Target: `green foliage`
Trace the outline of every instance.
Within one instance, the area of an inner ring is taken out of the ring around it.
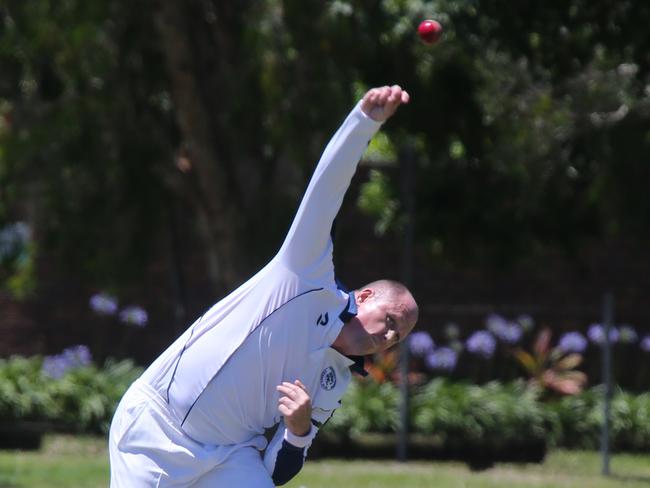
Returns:
[[[0,89],[0,114],[4,123],[0,125],[0,221],[25,214],[25,206],[29,207],[30,224],[38,231],[38,252],[47,256],[50,263],[62,266],[52,271],[62,273],[68,270],[91,281],[121,283],[139,274],[144,256],[148,254],[161,212],[162,189],[160,179],[154,173],[159,170],[171,135],[168,113],[160,100],[165,98],[165,78],[152,35],[153,21],[147,8],[133,9],[128,2],[85,2],[76,0],[59,5],[43,0],[28,2],[8,0],[0,9],[0,71],[4,74]],[[30,266],[23,266],[9,284],[15,293],[23,294],[32,286]]]
[[[11,270],[4,278],[7,290],[15,297],[19,299],[23,299],[32,294],[36,287],[35,265],[36,249],[36,243],[30,242],[26,247],[25,251],[6,268]]]
[[[285,228],[302,184],[329,133],[365,87],[396,81],[409,89],[413,100],[372,144],[369,159],[386,163],[395,160],[398,148],[408,139],[418,150],[417,190],[417,233],[432,259],[505,263],[531,255],[550,246],[576,254],[585,241],[607,234],[647,239],[650,200],[644,198],[650,152],[647,77],[650,70],[646,30],[650,19],[650,8],[637,2],[586,3],[579,0],[550,3],[520,3],[504,9],[502,2],[446,0],[294,2],[185,3],[177,39],[193,47],[180,73],[197,87],[193,104],[181,105],[173,93],[173,69],[164,50],[168,46],[156,25],[165,2],[144,1],[137,9],[128,1],[71,0],[60,5],[47,0],[6,0],[0,13],[0,223],[28,208],[39,229],[39,252],[93,282],[115,286],[141,275],[169,220],[167,205],[195,199],[196,189],[175,171],[172,163],[184,147],[203,144],[214,151],[213,169],[225,179],[223,202],[234,202],[235,211],[213,216],[227,228],[243,228],[229,252],[245,254],[246,260],[220,256],[222,262],[249,263],[266,258]],[[400,226],[394,181],[375,175],[365,188],[359,205],[376,219],[378,232]],[[419,20],[433,15],[446,28],[443,40],[437,46],[424,46],[414,35]],[[191,128],[181,127],[199,106],[207,107],[205,119]]]
[[[118,402],[130,384],[141,374],[141,369],[134,367],[132,362],[128,360],[118,362],[108,359],[103,369],[93,366],[74,368],[57,381],[52,382],[48,392],[58,407],[53,420],[81,432],[91,432],[106,433]]]
[[[27,420],[33,421],[52,418],[57,407],[48,391],[51,381],[41,373],[42,361],[38,358],[25,358],[16,356],[9,359],[0,359],[0,418],[4,421]]]
[[[565,447],[578,448],[597,449],[600,443],[601,427],[603,420],[603,391],[601,386],[589,390],[580,395],[564,398],[547,406],[555,415],[559,426],[557,444]],[[650,393],[634,395],[618,390],[612,398],[611,417],[611,431],[610,436],[613,449],[629,451],[647,451],[650,445],[650,429],[648,421],[650,417]]]
[[[425,386],[413,399],[413,424],[417,432],[438,436],[443,444],[451,449],[470,446],[483,449],[500,449],[509,446],[538,442],[545,443],[551,420],[541,403],[537,401],[537,392],[529,388],[522,382],[505,385],[495,382],[481,386],[452,383],[437,378]]]
[[[587,241],[607,234],[646,239],[650,229],[642,217],[649,207],[638,182],[649,176],[646,161],[650,150],[647,139],[649,93],[644,91],[649,66],[639,47],[643,22],[650,18],[650,9],[612,4],[597,7],[574,1],[555,4],[517,4],[512,11],[498,2],[416,1],[384,2],[373,14],[385,61],[385,72],[395,71],[397,79],[412,92],[412,104],[398,115],[400,127],[418,140],[420,166],[417,181],[418,234],[435,259],[502,264],[533,256],[551,246],[574,255]],[[446,32],[440,44],[428,49],[413,40],[413,27],[427,14],[442,20]],[[403,143],[402,133],[389,133],[395,147]],[[384,215],[370,211],[380,223]],[[361,6],[354,15],[364,19]]]
[[[0,287],[8,290],[15,297],[19,299],[26,298],[35,288],[35,270],[36,244],[32,237],[30,227],[23,222],[16,222],[2,226],[2,219],[0,216]],[[0,152],[0,167],[2,156]]]
[[[442,451],[451,452],[471,451],[488,452],[544,445],[564,448],[598,449],[603,415],[603,392],[601,387],[595,387],[578,394],[551,401],[540,401],[542,390],[530,387],[522,381],[506,384],[492,382],[482,386],[453,382],[443,379],[435,379],[412,393],[411,402],[412,432],[433,438]],[[396,432],[398,424],[399,391],[390,383],[381,384],[365,381],[354,381],[342,402],[342,407],[337,410],[325,429],[343,436],[376,433]],[[612,448],[621,451],[641,451],[650,449],[650,394],[635,395],[618,390],[613,397],[611,415],[611,432]]]
[[[58,379],[50,378],[42,369],[42,361],[41,357],[25,358],[16,356],[8,359],[0,359],[0,421],[7,422],[26,421],[45,422],[57,428],[78,432],[106,433],[116,406],[129,385],[141,374],[141,369],[136,367],[130,360],[118,361],[108,360],[103,368],[98,368],[94,365],[74,368]]]
[[[353,435],[368,432],[395,432],[398,423],[399,390],[391,382],[379,383],[372,381],[355,381],[350,386],[342,400],[343,407],[336,412],[327,424],[327,431],[347,435]]]
[[[370,180],[362,186],[358,201],[358,205],[362,210],[376,218],[375,231],[377,235],[383,235],[393,223],[399,206],[398,200],[392,195],[392,191],[388,179],[385,174],[377,170],[370,170]]]

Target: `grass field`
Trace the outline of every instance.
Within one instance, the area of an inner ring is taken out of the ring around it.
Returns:
[[[589,452],[553,451],[543,465],[521,465],[501,464],[482,472],[472,472],[463,463],[437,462],[417,462],[402,464],[393,462],[328,460],[308,462],[302,472],[286,487],[295,488],[348,488],[428,487],[437,488],[516,488],[523,487],[558,488],[650,488],[650,456],[616,455],[612,463],[613,476],[606,478],[599,476],[600,463],[598,454]],[[47,437],[41,452],[0,451],[0,488],[48,488],[52,487],[83,488],[107,487],[108,481],[108,461],[103,439],[63,436]]]

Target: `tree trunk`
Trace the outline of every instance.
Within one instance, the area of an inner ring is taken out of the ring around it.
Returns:
[[[207,273],[216,293],[221,293],[239,283],[248,271],[244,265],[246,249],[241,244],[242,233],[246,227],[246,216],[242,211],[238,190],[229,171],[233,163],[219,146],[219,124],[215,124],[215,119],[223,118],[227,113],[214,113],[219,107],[219,99],[227,100],[232,94],[224,93],[218,85],[209,91],[205,90],[205,78],[211,74],[205,67],[209,65],[220,65],[218,52],[211,53],[214,59],[204,59],[206,50],[197,48],[196,38],[211,34],[203,31],[215,28],[210,23],[209,3],[196,0],[181,2],[174,0],[161,0],[161,8],[157,20],[170,76],[177,119],[184,143],[184,148],[191,167],[188,176],[191,180],[191,198],[196,203],[198,228],[206,251]],[[221,37],[228,37],[227,33],[220,32]],[[235,160],[236,154],[229,157]]]

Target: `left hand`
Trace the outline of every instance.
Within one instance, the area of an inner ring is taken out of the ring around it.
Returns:
[[[361,109],[364,113],[375,121],[382,122],[386,120],[392,116],[400,105],[408,103],[410,98],[409,94],[398,85],[394,85],[391,87],[387,86],[370,89],[364,96],[361,103]]]
[[[310,433],[311,427],[311,415],[312,411],[311,400],[306,388],[298,379],[294,383],[284,382],[276,387],[277,391],[284,395],[279,398],[278,410],[284,417],[285,424],[291,433],[297,436],[302,437]]]

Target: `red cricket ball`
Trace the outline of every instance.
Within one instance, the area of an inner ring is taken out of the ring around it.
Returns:
[[[418,34],[422,41],[427,44],[433,44],[437,42],[440,38],[442,34],[442,27],[438,21],[432,20],[425,20],[420,23],[418,30]]]

